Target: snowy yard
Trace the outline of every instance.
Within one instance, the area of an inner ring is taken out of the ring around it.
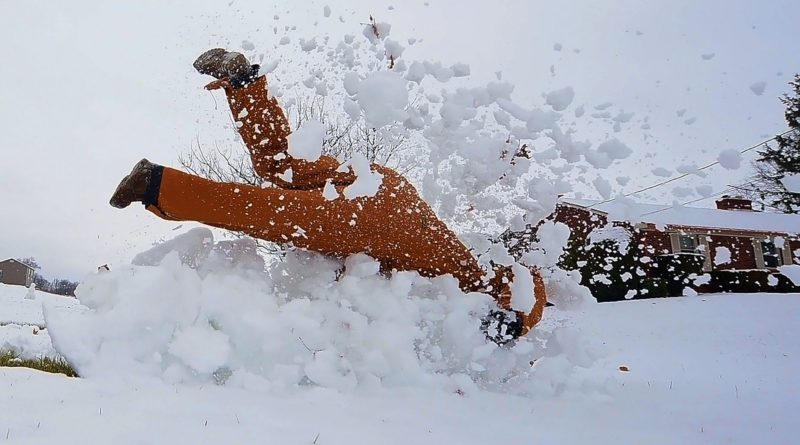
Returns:
[[[152,376],[124,375],[72,379],[25,369],[0,369],[0,385],[5,403],[0,405],[0,438],[13,443],[274,443],[289,444],[418,443],[589,444],[645,443],[649,444],[792,443],[800,409],[800,386],[796,378],[800,370],[800,295],[749,294],[707,296],[599,304],[580,311],[549,311],[546,325],[564,325],[574,335],[602,350],[600,357],[572,357],[570,363],[586,362],[587,368],[563,369],[570,376],[553,393],[521,396],[474,389],[462,395],[453,391],[418,387],[356,388],[348,392],[309,385],[283,391],[266,388],[205,384],[168,383]],[[3,285],[0,289],[0,318],[17,317],[25,323],[40,321],[37,303],[22,300],[26,290]],[[566,349],[565,354],[581,354],[580,349]]]
[[[798,209],[798,160],[800,85],[796,55],[798,2],[618,2],[489,2],[444,0],[415,2],[310,2],[241,0],[218,2],[5,2],[0,22],[4,45],[2,141],[0,258],[34,259],[53,276],[83,277],[73,299],[0,283],[0,352],[9,360],[51,357],[66,360],[81,378],[0,366],[0,444],[307,444],[688,445],[800,443],[800,294],[698,294],[687,286],[684,297],[597,304],[581,279],[612,286],[611,274],[650,297],[692,277],[698,289],[728,290],[723,284],[756,284],[756,274],[773,290],[781,290],[774,269],[800,284],[799,216],[769,211]],[[550,307],[530,334],[503,346],[487,341],[481,323],[509,297],[511,308],[529,312],[543,283],[530,276],[529,267],[543,278]],[[554,216],[565,202],[571,214],[586,210],[577,231]],[[291,247],[261,257],[255,241],[240,232]],[[712,271],[680,276],[679,263]],[[496,266],[510,267],[517,281],[493,274]],[[716,265],[738,271],[713,282]],[[164,169],[143,162],[133,175],[123,176],[143,156]],[[190,171],[217,184],[177,173],[169,167]],[[211,47],[218,56],[191,62]],[[598,245],[596,258],[581,258]]]

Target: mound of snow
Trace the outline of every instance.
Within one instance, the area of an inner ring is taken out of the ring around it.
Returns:
[[[537,328],[534,334],[504,349],[486,340],[480,326],[482,318],[495,303],[483,293],[462,293],[452,277],[422,278],[415,272],[400,272],[381,276],[378,262],[363,254],[351,256],[344,262],[309,252],[291,252],[265,270],[251,240],[212,242],[208,229],[195,229],[137,256],[139,264],[89,276],[75,292],[88,310],[76,313],[46,307],[46,319],[56,349],[69,359],[81,375],[89,378],[128,375],[157,377],[171,383],[201,384],[211,382],[242,387],[282,391],[301,386],[320,386],[346,391],[364,388],[413,386],[468,391],[477,388],[525,393],[543,388],[554,390],[575,365],[588,366],[595,355],[583,340],[563,341],[572,334],[549,328]],[[530,365],[546,355],[559,357],[558,366]],[[570,358],[581,357],[579,364]]]
[[[54,357],[58,355],[52,346],[49,334],[45,328],[42,307],[43,303],[63,311],[81,311],[80,303],[74,298],[51,294],[25,287],[0,284],[0,351],[13,351],[21,357],[27,359],[45,356]]]

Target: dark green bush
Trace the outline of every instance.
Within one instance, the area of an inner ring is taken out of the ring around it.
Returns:
[[[667,281],[668,296],[678,296],[683,295],[683,291],[690,283],[689,277],[692,275],[699,275],[703,274],[703,264],[705,260],[705,256],[700,254],[669,254],[656,257],[656,263],[655,272],[658,277]]]
[[[790,279],[779,273],[766,270],[722,270],[710,272],[711,279],[708,285],[708,292],[721,293],[727,292],[736,293],[769,292],[787,293],[790,292],[800,292],[800,286],[794,285]],[[776,285],[770,285],[770,275],[778,280]]]
[[[670,296],[669,289],[669,284],[667,280],[663,278],[649,278],[642,281],[642,289],[636,296],[637,299],[650,298],[661,298]]]

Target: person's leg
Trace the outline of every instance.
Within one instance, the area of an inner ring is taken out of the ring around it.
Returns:
[[[547,301],[547,297],[544,279],[538,269],[534,268],[530,268],[530,273],[533,280],[534,304],[530,311],[514,311],[517,319],[512,321],[514,332],[512,337],[523,336],[527,334],[533,327],[541,321]],[[511,312],[511,284],[514,280],[514,274],[511,268],[506,266],[500,266],[494,269],[495,274],[493,278],[489,280],[486,291],[494,296],[499,307]]]
[[[194,65],[201,73],[213,75],[219,79],[205,86],[210,90],[222,88],[225,92],[237,129],[249,151],[254,169],[258,175],[281,188],[300,190],[322,189],[328,180],[337,185],[349,185],[356,179],[351,172],[336,172],[340,164],[334,157],[322,156],[318,160],[311,162],[291,157],[288,152],[288,139],[291,129],[285,113],[276,98],[269,95],[266,76],[258,76],[258,65],[252,65],[248,73],[241,65],[247,61],[241,54],[215,49],[202,54]],[[235,68],[227,71],[224,67],[226,60],[236,61]],[[236,73],[232,78],[229,74],[230,70]]]
[[[368,240],[350,225],[350,216],[359,211],[357,203],[346,200],[327,201],[319,192],[273,188],[262,188],[241,184],[216,182],[170,168],[158,166],[160,181],[157,192],[144,202],[147,209],[162,218],[173,220],[197,221],[212,226],[246,233],[254,237],[282,244],[289,244],[331,255],[342,256],[369,250]]]

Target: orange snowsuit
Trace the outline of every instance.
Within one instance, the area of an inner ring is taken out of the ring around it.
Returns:
[[[262,188],[241,184],[216,182],[167,167],[163,169],[156,203],[148,205],[147,209],[164,219],[197,221],[212,226],[246,233],[254,237],[341,257],[362,252],[380,261],[383,270],[411,270],[430,277],[449,274],[456,278],[464,291],[490,290],[501,307],[509,308],[508,273],[501,271],[487,284],[484,279],[486,274],[468,249],[419,196],[412,184],[392,169],[372,164],[372,169],[383,175],[382,184],[374,196],[347,199],[342,196],[332,200],[323,197],[322,191],[329,180],[340,193],[356,179],[352,171],[338,171],[341,162],[325,155],[312,162],[291,157],[287,151],[290,125],[278,101],[268,95],[266,77],[262,76],[247,86],[235,89],[225,79],[212,82],[206,89],[224,89],[239,132],[249,150],[255,172],[276,187]],[[522,314],[525,333],[539,321],[546,301],[544,285],[540,275],[534,271],[536,304],[531,313]],[[291,168],[291,177],[285,174]]]

